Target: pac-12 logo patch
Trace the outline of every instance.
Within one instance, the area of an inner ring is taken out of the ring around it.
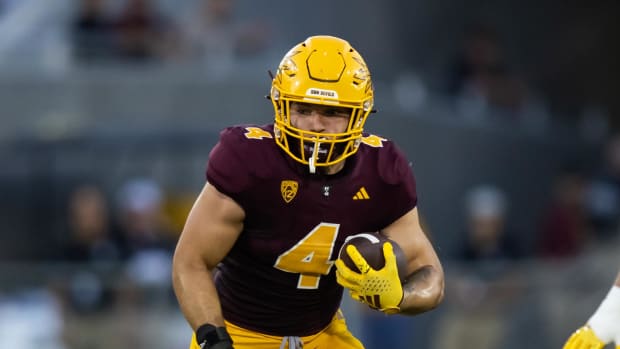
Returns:
[[[290,203],[293,200],[297,193],[298,189],[298,182],[293,180],[283,180],[281,183],[281,194],[283,198],[286,203]]]

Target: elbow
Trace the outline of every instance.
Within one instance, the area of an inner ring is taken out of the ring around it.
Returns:
[[[401,313],[408,315],[415,315],[433,310],[441,304],[444,298],[445,288],[444,276],[440,269],[433,272],[433,267],[425,267],[414,274],[416,274],[405,286],[405,291],[404,300],[401,307]]]
[[[210,267],[208,262],[198,253],[191,249],[177,247],[172,259],[172,276],[173,284],[178,279],[189,275],[190,278],[198,274],[208,273],[214,269],[214,267]]]
[[[211,279],[211,274],[209,269],[203,259],[201,259],[199,255],[193,254],[191,250],[183,252],[190,252],[190,253],[180,253],[180,249],[177,248],[173,256],[171,268],[171,281],[174,292],[178,296],[184,293],[187,288],[192,288],[198,279]]]
[[[443,272],[440,268],[436,282],[436,284],[433,290],[434,297],[432,298],[431,307],[429,310],[435,309],[436,308],[443,302],[445,294],[445,281]]]
[[[429,310],[435,309],[443,302],[445,294],[445,275],[441,266],[442,265],[438,265],[433,268],[435,277],[432,283],[433,285],[431,294],[433,295],[431,303],[431,307]]]
[[[184,259],[182,255],[183,254],[178,253],[178,249],[177,249],[174,254],[172,260],[172,269],[171,267],[173,280],[174,280],[175,276],[177,276],[182,273],[185,268],[185,266],[187,263]]]
[[[195,255],[191,253],[191,250],[187,251],[182,249],[177,246],[177,248],[173,256],[171,269],[172,273],[172,279],[173,285],[186,275],[193,273],[193,271],[197,269],[201,269],[205,268],[204,263]]]
[[[444,298],[445,290],[443,278],[440,278],[435,285],[428,290],[426,297],[426,301],[424,302],[423,311],[424,312],[430,311],[438,307],[442,302]]]
[[[173,288],[176,292],[180,288],[181,284],[181,279],[185,269],[183,260],[178,255],[178,253],[175,253],[172,260],[171,275],[171,279]]]
[[[430,308],[427,310],[431,310],[437,308],[443,301],[445,294],[445,287],[443,279],[442,279],[439,286],[438,286],[434,296],[431,303],[430,304]]]

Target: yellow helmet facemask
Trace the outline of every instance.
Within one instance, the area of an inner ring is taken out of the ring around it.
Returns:
[[[373,90],[370,73],[362,57],[350,45],[347,41],[331,36],[313,36],[292,48],[283,58],[273,79],[270,97],[275,109],[275,118],[274,129],[276,143],[289,155],[298,162],[309,166],[311,174],[316,171],[316,167],[329,166],[339,163],[356,152],[360,143],[365,122],[373,107]],[[297,102],[350,108],[351,116],[346,130],[341,133],[320,133],[298,129],[291,124],[290,111],[290,102]]]

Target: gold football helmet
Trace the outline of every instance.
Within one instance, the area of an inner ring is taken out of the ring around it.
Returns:
[[[310,172],[314,173],[316,167],[333,165],[354,154],[357,150],[361,141],[364,124],[373,107],[373,89],[370,73],[362,57],[347,41],[331,36],[312,36],[294,47],[284,56],[273,79],[270,97],[275,110],[275,120],[274,129],[276,143],[296,161],[309,166]],[[299,129],[291,124],[290,111],[290,102],[298,102],[350,108],[351,114],[347,128],[343,133],[320,133]]]

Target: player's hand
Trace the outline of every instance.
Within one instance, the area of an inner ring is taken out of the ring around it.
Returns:
[[[587,324],[577,330],[572,334],[564,345],[563,349],[600,349],[604,347],[606,343],[599,339],[591,328]]]
[[[336,273],[337,281],[340,285],[349,289],[351,297],[385,313],[390,314],[398,313],[400,310],[399,306],[403,298],[403,291],[398,272],[396,259],[391,243],[384,243],[383,247],[383,252],[385,259],[385,264],[383,268],[379,270],[372,269],[367,262],[353,245],[347,246],[346,251],[353,262],[361,272],[359,273],[348,268],[341,259],[337,259],[335,263],[337,269]]]

